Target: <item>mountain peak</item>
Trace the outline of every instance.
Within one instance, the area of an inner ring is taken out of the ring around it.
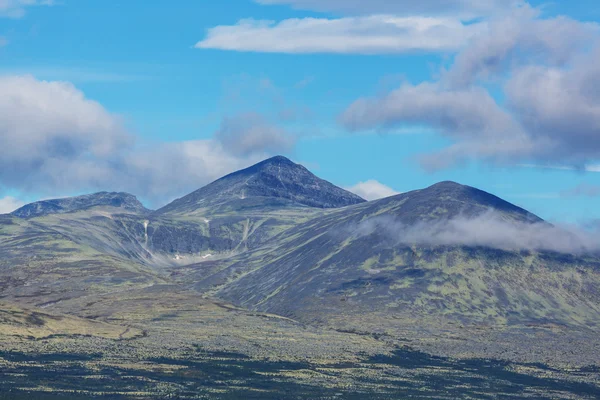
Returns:
[[[461,215],[467,217],[471,217],[486,211],[498,211],[510,215],[514,218],[526,222],[542,222],[543,220],[537,216],[527,211],[492,194],[476,188],[451,181],[443,181],[421,190],[412,193],[412,197],[422,210],[428,210],[434,214],[434,210],[443,208],[447,210],[446,216],[456,216]]]
[[[275,156],[260,162],[247,168],[232,173],[216,181],[216,182],[227,179],[233,176],[240,175],[249,175],[263,172],[267,172],[270,170],[274,171],[275,169],[278,171],[294,170],[303,171],[310,173],[304,166],[297,164],[285,157],[278,155],[280,156]]]
[[[295,163],[283,156],[275,156],[245,169],[230,174],[178,200],[157,211],[157,213],[186,213],[202,208],[236,204],[241,207],[253,202],[259,202],[255,205],[295,205],[319,208],[337,208],[365,202],[362,198],[317,177],[302,165]]]
[[[272,164],[287,165],[298,165],[291,161],[291,160],[284,156],[278,155],[265,160],[257,164],[256,165],[256,166]]]
[[[441,181],[429,187],[432,188],[443,188],[447,189],[456,188],[465,188],[466,186],[456,182],[452,181]]]
[[[26,205],[13,212],[12,215],[21,218],[31,218],[54,214],[61,214],[78,211],[100,206],[108,206],[120,208],[128,211],[144,213],[148,211],[135,196],[127,193],[119,192],[99,192],[97,193],[67,198],[44,200]]]

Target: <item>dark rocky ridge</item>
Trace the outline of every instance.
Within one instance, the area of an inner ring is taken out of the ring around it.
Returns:
[[[544,222],[541,218],[527,211],[496,196],[476,188],[449,181],[443,181],[427,188],[406,193],[369,203],[369,207],[375,209],[401,202],[398,212],[390,211],[389,215],[399,217],[399,222],[409,225],[419,222],[426,222],[430,220],[450,219],[458,217],[473,218],[490,211],[501,213],[506,217],[516,221],[530,223],[540,223]]]
[[[362,198],[317,177],[304,167],[295,163],[284,157],[278,156],[269,159],[243,170],[228,175],[158,210],[156,214],[179,213],[186,213],[202,208],[219,206],[234,201],[238,202],[241,200],[253,207],[264,205],[261,199],[268,199],[268,203],[279,207],[283,206],[296,205],[327,209],[344,207],[365,202]]]
[[[26,205],[13,212],[12,215],[21,218],[31,218],[54,214],[62,214],[89,209],[94,207],[107,206],[121,208],[126,211],[138,213],[145,213],[149,212],[136,197],[128,193],[106,192],[100,192],[98,193],[68,198],[47,200],[37,202]]]
[[[216,296],[248,308],[285,316],[307,323],[327,321],[332,315],[381,313],[385,315],[398,315],[401,311],[413,315],[438,315],[458,321],[474,321],[488,323],[567,323],[574,314],[583,322],[593,324],[600,320],[594,306],[600,301],[600,292],[586,279],[597,279],[600,263],[596,257],[581,257],[542,251],[503,250],[479,245],[436,245],[402,241],[403,227],[430,223],[435,224],[456,218],[475,218],[490,212],[508,223],[525,224],[546,224],[541,218],[486,192],[452,182],[442,182],[428,188],[338,210],[294,226],[273,239],[270,253],[262,249],[244,255],[235,263],[212,277],[199,276],[197,290],[204,291],[224,282]],[[576,289],[563,275],[570,273],[587,282]]]

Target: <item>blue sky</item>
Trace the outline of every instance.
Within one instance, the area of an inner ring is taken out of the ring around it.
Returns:
[[[373,197],[425,187],[442,180],[453,180],[489,191],[551,220],[577,222],[599,218],[600,171],[600,99],[586,92],[600,87],[600,67],[594,68],[600,6],[592,1],[510,3],[506,1],[461,2],[426,0],[420,8],[403,1],[344,2],[340,0],[262,0],[200,1],[195,0],[128,2],[85,0],[30,5],[20,0],[12,0],[0,7],[0,144],[6,149],[0,179],[0,211],[8,211],[23,202],[100,190],[125,190],[138,195],[149,205],[157,207],[224,174],[274,154],[284,154],[336,184]]]

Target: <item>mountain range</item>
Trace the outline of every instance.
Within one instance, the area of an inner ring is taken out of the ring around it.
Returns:
[[[481,398],[485,386],[497,396],[539,397],[541,393],[553,393],[547,398],[571,398],[600,395],[600,341],[596,333],[600,326],[600,258],[595,251],[568,251],[563,242],[578,240],[564,233],[556,249],[548,236],[559,230],[535,215],[482,190],[449,182],[371,202],[319,178],[305,168],[280,155],[224,177],[157,210],[147,210],[132,194],[107,192],[30,204],[0,218],[0,361],[0,388],[16,387],[25,396],[49,386],[57,399],[79,390],[106,396],[94,371],[103,370],[107,376],[134,375],[131,385],[111,384],[113,396],[158,398],[161,386],[183,398],[193,398],[186,387],[211,388],[210,397],[225,398],[236,395],[281,398],[287,385],[295,385],[296,393],[350,396],[352,386],[360,397],[389,398],[401,393],[410,397]],[[225,378],[211,376],[211,385],[201,384],[204,369],[246,371],[233,387],[219,385]],[[85,385],[59,380],[49,384],[44,375],[48,370],[88,377]],[[445,380],[456,376],[440,387],[419,391],[426,382]],[[452,392],[451,385],[465,385],[470,389]],[[260,380],[263,393],[254,393],[254,385]],[[479,364],[481,359],[494,360],[494,364]],[[542,237],[531,242],[524,234]]]

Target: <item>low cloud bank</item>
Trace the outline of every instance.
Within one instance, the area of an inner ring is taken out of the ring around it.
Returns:
[[[379,235],[388,240],[394,245],[457,246],[486,247],[510,251],[528,250],[533,251],[551,251],[570,254],[587,254],[600,252],[600,240],[597,226],[590,226],[586,229],[575,226],[557,226],[546,223],[529,223],[509,220],[495,212],[490,212],[471,218],[461,216],[444,221],[421,222],[415,225],[406,225],[389,216],[374,217],[359,224],[353,232],[360,237],[369,236],[373,234]]]

